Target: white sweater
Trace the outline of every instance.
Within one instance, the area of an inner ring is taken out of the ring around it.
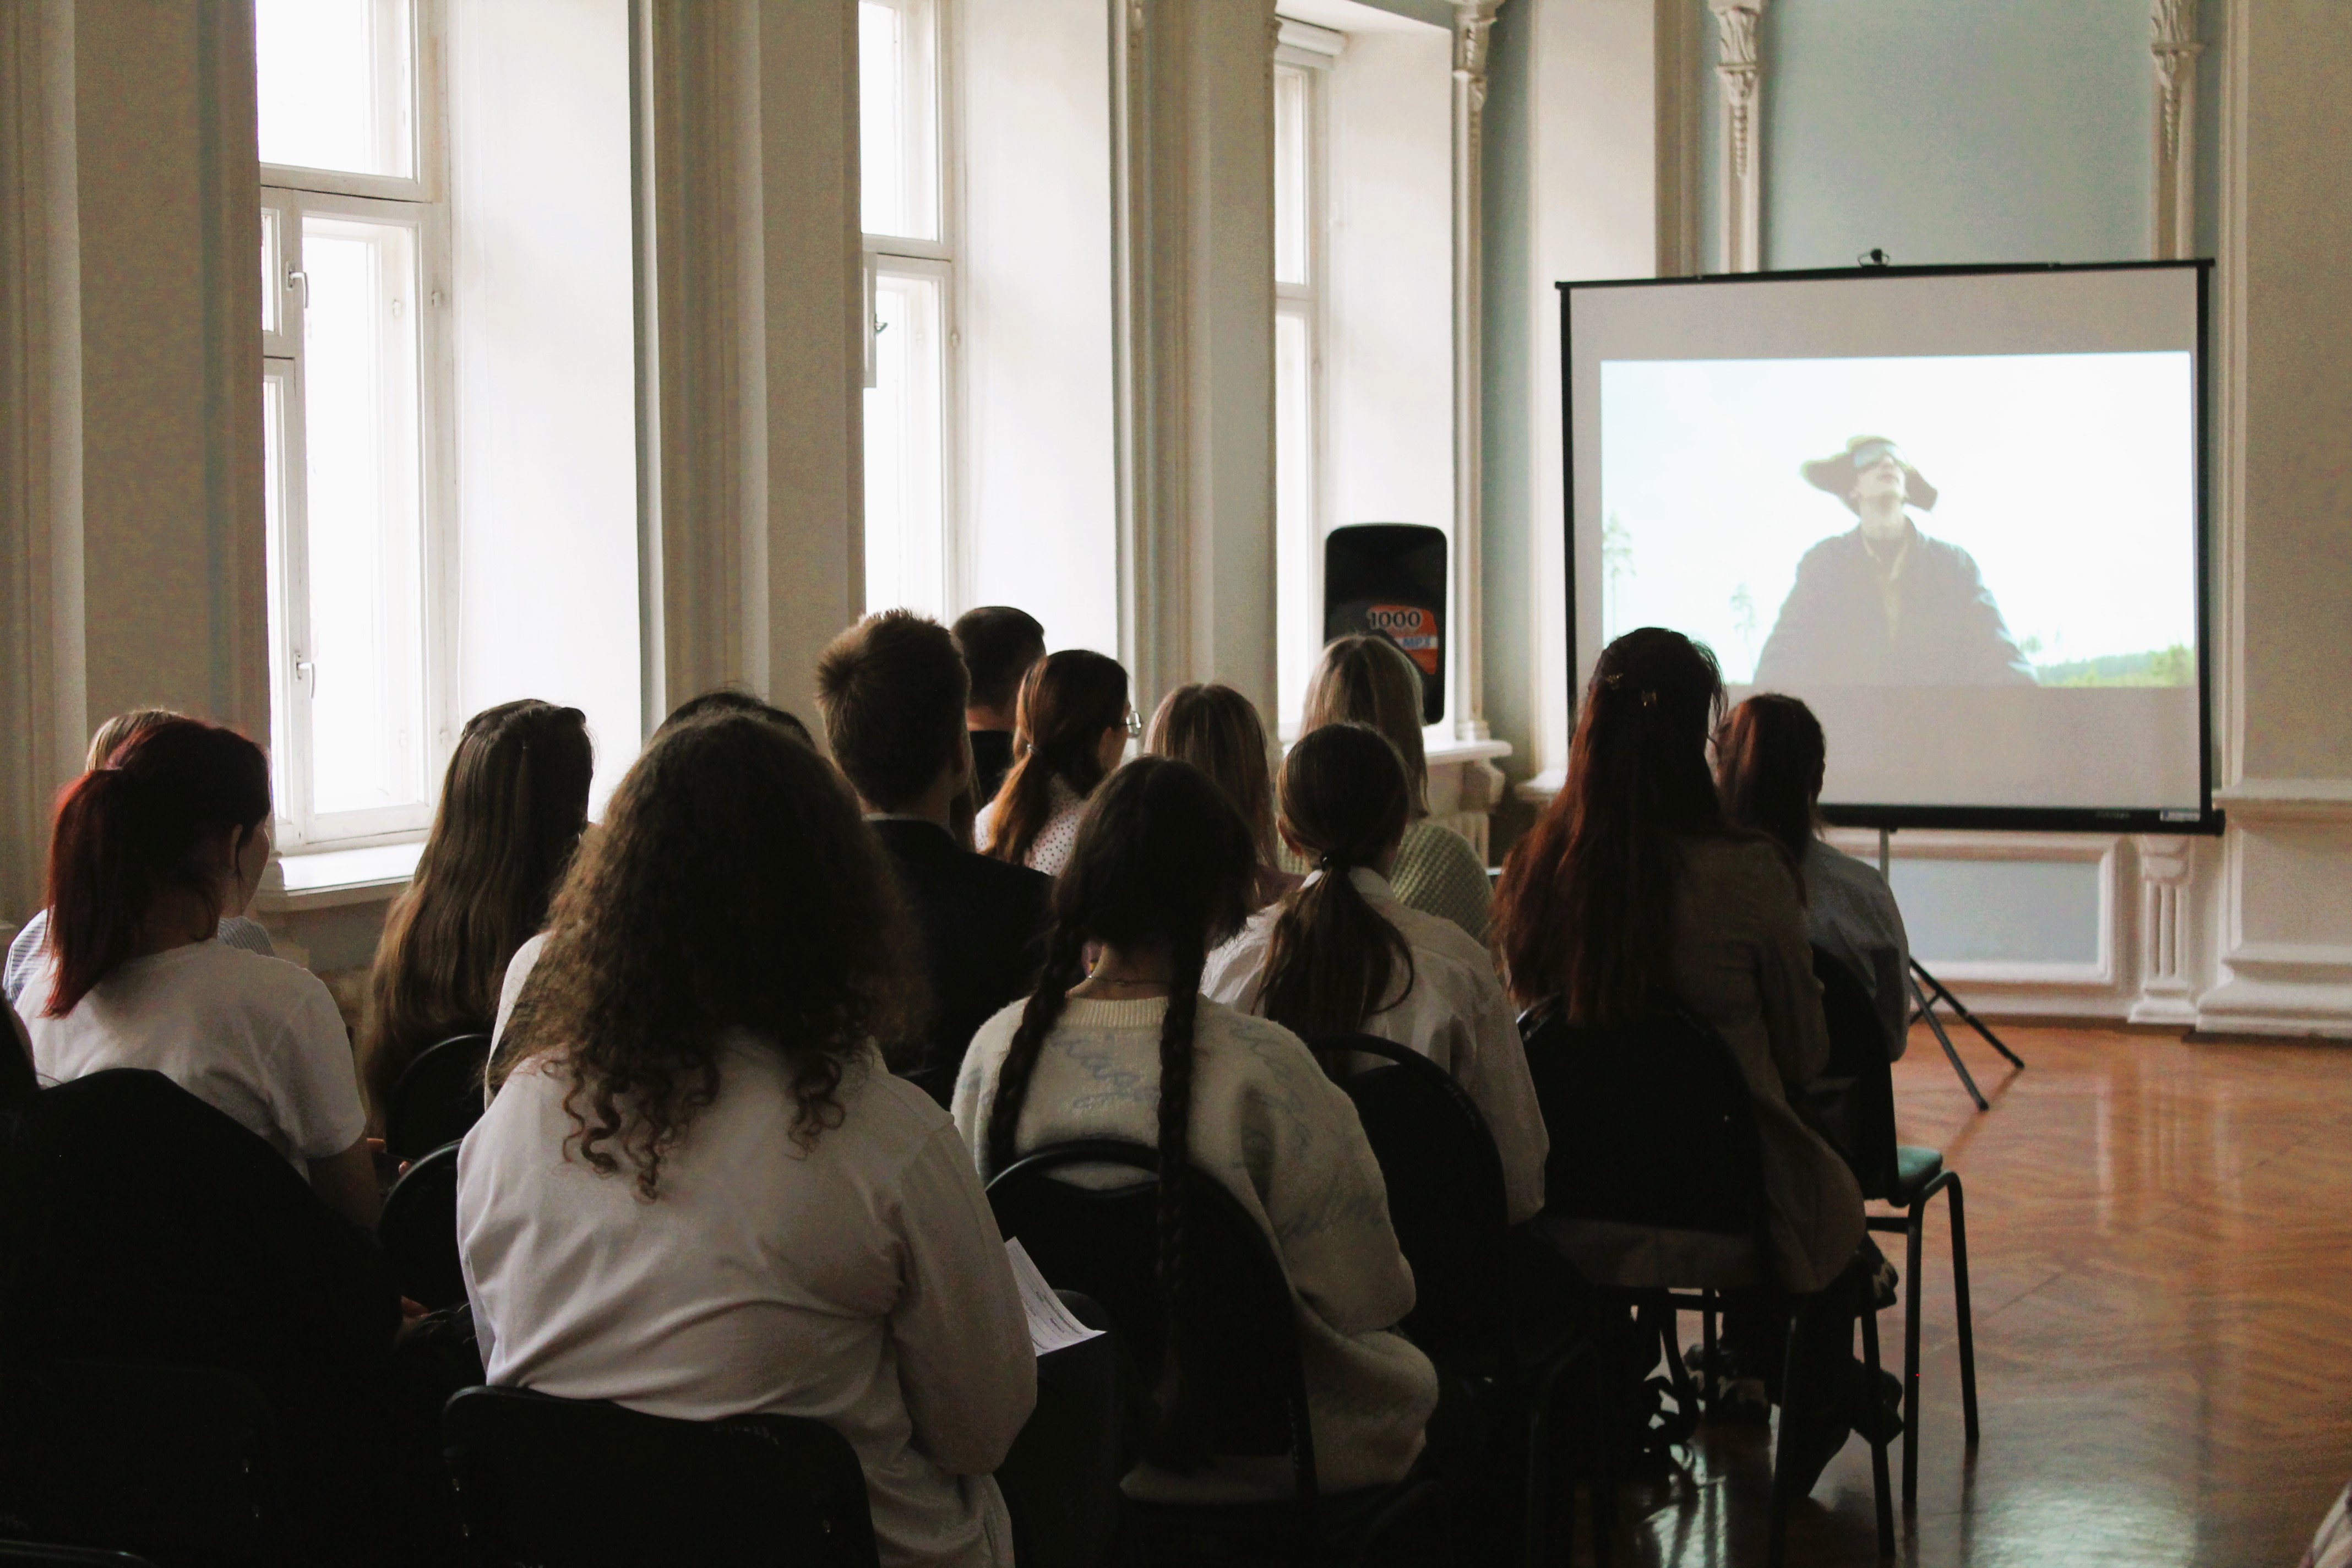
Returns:
[[[1452,920],[1407,907],[1397,899],[1387,880],[1370,868],[1357,868],[1350,879],[1377,912],[1395,926],[1412,952],[1412,988],[1398,997],[1406,977],[1396,976],[1385,1007],[1364,1020],[1362,1032],[1413,1049],[1450,1073],[1482,1111],[1502,1158],[1510,1223],[1528,1220],[1543,1207],[1548,1135],[1512,1009],[1486,951]],[[1202,982],[1203,993],[1222,1002],[1252,1010],[1282,906],[1274,906],[1254,916],[1241,934],[1213,953]]]
[[[1274,1238],[1294,1293],[1320,1485],[1330,1491],[1399,1480],[1418,1458],[1438,1386],[1428,1359],[1393,1329],[1414,1304],[1413,1279],[1390,1226],[1383,1179],[1350,1102],[1294,1034],[1203,997],[1197,1010],[1191,1135],[1192,1162],[1222,1182]],[[1017,1151],[1087,1137],[1113,1137],[1156,1146],[1160,1035],[1166,998],[1129,1001],[1072,999],[1041,1052],[1017,1127]],[[1015,1002],[983,1025],[971,1044],[954,1097],[954,1121],[977,1164],[984,1164],[986,1127],[1001,1068],[1024,1007]],[[1195,1478],[1139,1474],[1129,1489],[1157,1496],[1236,1497],[1284,1495],[1291,1484],[1288,1460],[1226,1458]]]

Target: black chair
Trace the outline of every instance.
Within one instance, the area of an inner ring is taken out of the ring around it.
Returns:
[[[1916,1510],[1918,1467],[1920,1301],[1924,1219],[1927,1205],[1939,1192],[1948,1197],[1966,1444],[1973,1450],[1979,1437],[1962,1182],[1958,1173],[1945,1167],[1940,1150],[1897,1144],[1891,1070],[1877,1010],[1858,978],[1835,956],[1817,946],[1812,953],[1832,1047],[1830,1067],[1813,1098],[1815,1108],[1859,1181],[1864,1196],[1905,1211],[1898,1216],[1870,1215],[1865,1224],[1873,1231],[1903,1233],[1906,1237],[1903,1500],[1906,1514]]]
[[[88,1549],[0,1540],[0,1565],[12,1565],[16,1568],[156,1568],[149,1559],[124,1552],[100,1549]]]
[[[400,1161],[414,1161],[445,1144],[460,1141],[484,1112],[484,1071],[492,1043],[488,1033],[467,1033],[442,1040],[419,1054],[401,1073],[388,1097],[383,1117],[386,1152]]]
[[[525,1390],[476,1387],[452,1396],[441,1416],[446,1455],[477,1568],[634,1568],[655,1563],[695,1563],[704,1568],[875,1568],[877,1553],[860,1461],[846,1439],[821,1421],[781,1415],[744,1415],[709,1424],[657,1417],[612,1404],[559,1399]]]
[[[1739,1065],[1715,1031],[1692,1017],[1668,1015],[1617,1026],[1574,1026],[1555,1008],[1538,1008],[1521,1020],[1529,1066],[1550,1139],[1546,1212],[1533,1224],[1593,1278],[1614,1282],[1595,1289],[1599,1299],[1661,1314],[1663,1342],[1678,1393],[1686,1394],[1673,1324],[1679,1310],[1706,1313],[1708,1362],[1713,1363],[1712,1315],[1724,1290],[1774,1288],[1764,1237],[1762,1153],[1750,1094]],[[1833,1310],[1825,1294],[1795,1297],[1782,1392],[1783,1411],[1798,1407],[1809,1379],[1822,1373],[1804,1364],[1802,1321],[1810,1313]],[[1777,1448],[1767,1560],[1776,1568],[1785,1560],[1787,1521],[1795,1500],[1785,1443]],[[1893,1555],[1894,1533],[1885,1443],[1871,1443],[1881,1555]],[[1605,1443],[1594,1508],[1595,1560],[1607,1563],[1615,1502]],[[1874,1385],[1879,1367],[1875,1318],[1866,1310],[1860,1318],[1865,1367]],[[1603,1368],[1603,1406],[1613,1398],[1613,1369]]]
[[[432,1310],[467,1300],[457,1237],[457,1184],[459,1145],[446,1143],[413,1162],[386,1194],[378,1223],[378,1236],[402,1295]]]
[[[1561,1375],[1591,1350],[1580,1333],[1542,1344],[1519,1342],[1510,1247],[1507,1189],[1500,1156],[1484,1115],[1452,1075],[1415,1051],[1373,1036],[1318,1038],[1313,1049],[1351,1100],[1383,1175],[1391,1226],[1416,1280],[1416,1306],[1402,1326],[1441,1368],[1495,1384],[1508,1395],[1527,1426],[1523,1544],[1530,1565],[1540,1560],[1548,1536],[1549,1417]],[[1573,1537],[1573,1496],[1562,1532]]]
[[[1129,1514],[1150,1562],[1253,1561],[1270,1550],[1277,1560],[1299,1563],[1356,1563],[1436,1498],[1435,1484],[1423,1480],[1330,1496],[1320,1489],[1290,1288],[1281,1260],[1258,1224],[1217,1181],[1195,1168],[1188,1170],[1187,1274],[1191,1321],[1180,1326],[1188,1342],[1203,1349],[1190,1360],[1209,1416],[1209,1447],[1220,1456],[1290,1458],[1295,1486],[1290,1498],[1265,1503],[1182,1504],[1129,1499]],[[1087,1140],[1051,1145],[1020,1159],[988,1183],[989,1197],[1002,1233],[1020,1241],[1046,1279],[1099,1302],[1135,1356],[1144,1386],[1157,1386],[1169,1329],[1157,1277],[1159,1154],[1148,1146],[1115,1140]],[[1134,1181],[1105,1190],[1063,1179],[1075,1167],[1107,1167],[1133,1173]]]
[[[179,1565],[278,1564],[294,1561],[275,1417],[263,1390],[243,1375],[215,1368],[160,1363],[59,1361],[10,1368],[0,1375],[0,1507],[11,1533],[54,1544],[0,1549],[0,1561],[126,1563],[125,1551]],[[93,1548],[78,1558],[58,1554],[58,1546]]]

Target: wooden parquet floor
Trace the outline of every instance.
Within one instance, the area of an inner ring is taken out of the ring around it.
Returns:
[[[1993,1106],[1979,1116],[1924,1026],[1895,1071],[1901,1141],[1942,1148],[1965,1183],[1983,1439],[1971,1460],[1962,1433],[1948,1229],[1939,1200],[1927,1225],[1921,1382],[1924,1389],[1919,1514],[1900,1515],[1900,1446],[1889,1449],[1897,1499],[1898,1562],[1938,1568],[2292,1568],[2352,1467],[2352,1047],[2315,1044],[2192,1044],[2158,1033],[1995,1026],[2030,1066],[2014,1073],[1972,1034],[1956,1038]],[[1701,1427],[1681,1476],[1622,1494],[1617,1563],[1713,1568],[1763,1563],[1770,1449],[1760,1428]],[[1868,1448],[1852,1440],[1791,1524],[1792,1563],[1867,1565],[1876,1562]],[[1883,1354],[1899,1373],[1903,1312],[1881,1316]],[[1900,1267],[1902,1236],[1878,1237]]]

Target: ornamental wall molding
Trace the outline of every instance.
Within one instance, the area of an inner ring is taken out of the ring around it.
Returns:
[[[2152,0],[2150,13],[2152,34],[2151,49],[2157,99],[2154,129],[2153,256],[2159,260],[2190,257],[2195,244],[2195,114],[2197,63],[2206,46],[2199,39],[2199,0]]]
[[[1761,268],[1761,209],[1763,68],[1760,43],[1760,19],[1769,0],[1707,0],[1718,30],[1717,76],[1723,100],[1723,170],[1725,270],[1738,273]]]
[[[1454,731],[1462,740],[1483,741],[1490,733],[1483,714],[1483,174],[1484,110],[1487,94],[1490,35],[1503,0],[1455,0],[1453,49],[1452,133],[1454,346]]]

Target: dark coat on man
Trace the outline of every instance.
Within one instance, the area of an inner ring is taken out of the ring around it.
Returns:
[[[1011,731],[970,731],[969,735],[974,763],[974,783],[976,797],[982,805],[992,800],[1000,790],[1013,765],[1014,735]]]
[[[1895,583],[1896,609],[1891,636],[1879,569],[1858,527],[1818,542],[1804,554],[1773,629],[1759,658],[1753,682],[1757,687],[1794,690],[1830,686],[1958,686],[2035,684],[2032,668],[2011,635],[1973,559],[1964,549],[1913,530]]]
[[[1010,1002],[1028,994],[1043,960],[1053,881],[1040,873],[965,850],[943,828],[929,821],[881,817],[871,824],[883,841],[923,942],[922,967],[931,992],[931,1016],[921,1059],[906,1073],[946,1104],[970,1039],[982,1024]]]

